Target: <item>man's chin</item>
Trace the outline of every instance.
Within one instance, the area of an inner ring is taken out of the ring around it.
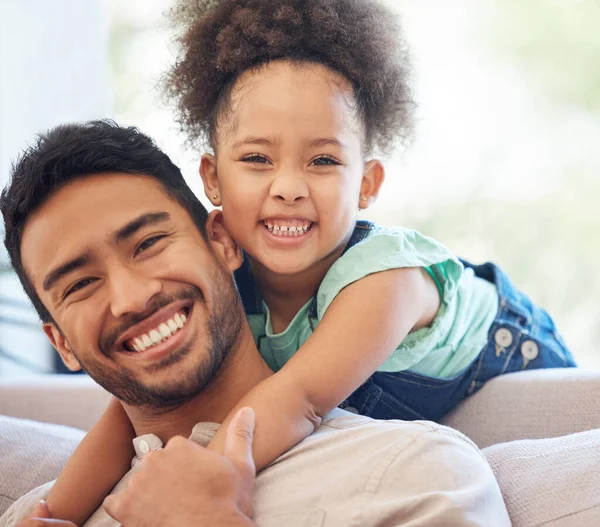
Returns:
[[[203,361],[207,364],[189,365],[179,353],[166,358],[160,363],[153,364],[151,368],[146,368],[144,372],[138,375],[121,366],[118,372],[109,372],[101,367],[94,367],[88,364],[85,368],[86,372],[100,385],[119,400],[128,405],[138,407],[143,406],[158,409],[163,409],[179,405],[199,394],[214,374],[214,362],[211,360]]]

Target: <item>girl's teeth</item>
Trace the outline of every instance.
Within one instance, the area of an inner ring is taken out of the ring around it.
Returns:
[[[173,333],[178,329],[178,325],[176,323],[173,319],[169,319],[169,320],[167,323],[168,326],[171,331],[171,333]]]
[[[142,351],[146,349],[146,347],[140,338],[135,338],[134,341],[135,347],[136,345],[138,349],[135,351]]]
[[[301,225],[274,225],[268,222],[263,222],[269,231],[276,236],[289,237],[299,236],[306,233],[309,229],[312,223],[305,223]]]
[[[152,345],[152,341],[148,335],[144,334],[142,337],[142,340],[145,347],[148,347]]]
[[[176,314],[174,317],[174,321],[179,329],[183,327],[183,320],[181,316],[182,315]]]

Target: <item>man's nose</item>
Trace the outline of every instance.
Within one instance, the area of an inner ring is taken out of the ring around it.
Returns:
[[[277,175],[272,183],[270,190],[270,196],[279,201],[291,204],[307,198],[309,194],[309,188],[303,176],[292,171],[287,171]]]
[[[146,276],[142,273],[140,273],[126,267],[123,267],[114,272],[110,280],[111,308],[111,312],[114,317],[119,318],[127,314],[143,312],[147,307],[150,300],[162,290],[162,282],[155,278]]]

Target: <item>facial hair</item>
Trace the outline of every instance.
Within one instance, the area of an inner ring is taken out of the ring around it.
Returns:
[[[214,378],[227,356],[237,345],[241,336],[244,313],[230,274],[218,262],[217,269],[210,281],[212,308],[206,320],[206,339],[204,343],[190,342],[157,363],[152,365],[151,370],[157,372],[179,362],[191,352],[201,355],[191,369],[178,376],[176,380],[157,386],[148,386],[137,379],[125,368],[120,368],[117,372],[108,370],[96,361],[82,361],[74,349],[73,353],[82,367],[96,382],[121,401],[131,406],[144,406],[154,409],[165,409],[173,407],[193,398]],[[148,311],[133,317],[116,330],[101,338],[99,346],[104,353],[112,347],[120,334],[166,305],[176,300],[191,299],[206,306],[204,297],[199,289],[189,286],[172,295],[164,295],[155,299]]]

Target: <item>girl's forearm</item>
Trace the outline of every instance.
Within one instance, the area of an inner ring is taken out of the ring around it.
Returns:
[[[49,510],[53,518],[68,520],[81,526],[101,504],[106,496],[129,469],[133,455],[133,445],[134,431],[127,415],[118,400],[113,399],[98,423],[89,431],[63,469],[52,489],[47,499]]]
[[[246,395],[229,414],[210,444],[209,449],[222,453],[225,445],[225,432],[231,419],[240,408],[248,406],[254,409],[256,417],[256,424],[253,443],[253,455],[257,471],[261,470],[313,432],[322,419],[315,413],[315,409],[298,384],[287,376],[283,370],[263,381]]]

